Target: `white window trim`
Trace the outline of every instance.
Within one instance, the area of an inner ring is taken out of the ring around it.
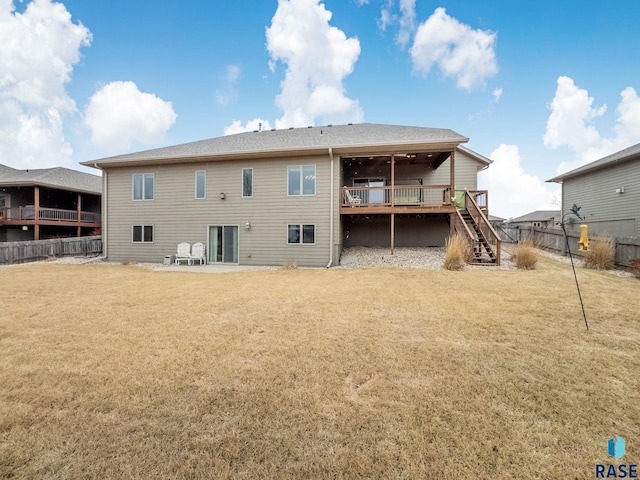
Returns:
[[[311,197],[316,196],[317,188],[317,164],[308,164],[304,165],[300,164],[298,165],[291,165],[287,166],[287,197],[300,197],[302,196],[307,197]],[[300,194],[289,194],[289,172],[291,168],[300,168]],[[304,167],[314,167],[314,194],[304,194],[304,179],[303,177]]]
[[[252,167],[248,168],[244,168],[242,169],[241,188],[242,198],[253,198],[254,186],[254,181],[253,170],[255,170]],[[248,196],[244,194],[244,174],[245,170],[251,170],[251,192],[252,194]]]
[[[196,170],[195,173],[194,182],[195,180],[195,185],[194,198],[197,200],[201,200],[206,199],[206,183],[207,185],[206,176],[206,170]],[[198,174],[203,172],[204,176],[204,190],[203,192],[204,196],[200,197],[198,197]]]
[[[286,244],[289,246],[313,246],[317,244],[317,225],[313,223],[287,223],[286,228]],[[289,226],[300,226],[300,243],[289,243]],[[313,226],[314,230],[314,243],[306,243],[302,242],[303,236],[304,238],[303,231],[303,226]]]
[[[131,227],[131,243],[135,245],[140,244],[151,244],[155,242],[155,225],[133,224]],[[152,236],[153,240],[149,242],[144,240],[144,228],[146,227],[151,227],[152,229]],[[137,227],[141,227],[142,229],[142,240],[140,241],[134,241],[134,228]]]
[[[132,175],[132,200],[137,202],[140,201],[153,201],[155,198],[155,177],[154,173],[136,173]],[[150,176],[153,178],[153,198],[145,198],[145,177]],[[135,198],[135,176],[142,176],[142,198],[138,199]]]

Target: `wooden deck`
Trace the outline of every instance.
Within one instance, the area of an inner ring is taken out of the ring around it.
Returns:
[[[101,216],[99,213],[41,207],[37,210],[37,220],[36,217],[36,210],[34,206],[23,206],[10,208],[6,207],[0,208],[0,225],[48,225],[71,226],[86,226],[84,227],[99,226],[101,223]]]
[[[403,213],[410,214],[433,213],[449,214],[457,212],[456,199],[457,192],[452,194],[452,188],[448,185],[432,185],[428,186],[401,186],[369,187],[341,187],[341,198],[340,213],[346,215]],[[470,191],[470,193],[482,207],[486,208],[487,202],[487,191]],[[460,200],[464,201],[465,192],[461,192]],[[464,204],[458,206],[464,209]]]

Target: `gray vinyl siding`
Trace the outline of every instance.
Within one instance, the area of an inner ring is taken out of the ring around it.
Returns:
[[[149,167],[112,169],[108,171],[107,213],[108,237],[108,260],[116,261],[162,262],[164,255],[174,255],[179,242],[201,242],[208,246],[208,225],[237,225],[239,238],[239,263],[245,265],[280,265],[291,260],[301,266],[324,266],[329,262],[330,164],[328,156],[244,161],[228,161],[182,165],[166,165]],[[293,165],[311,165],[316,165],[316,194],[312,196],[287,196],[287,167]],[[155,181],[153,201],[132,201],[132,177],[133,173],[153,173]],[[315,245],[287,245],[287,225],[292,223],[315,224]],[[131,240],[132,225],[152,225],[154,229],[154,243],[133,244]],[[253,168],[253,198],[242,198],[242,168]],[[195,174],[197,170],[206,170],[206,199],[195,199]],[[339,252],[339,221],[335,220],[334,251]],[[334,206],[334,219],[339,219],[339,206],[336,199]],[[252,224],[250,230],[245,229],[245,222]]]
[[[609,167],[608,168],[565,180],[563,184],[563,212],[568,212],[574,203],[581,207],[580,213],[585,217],[585,221],[589,226],[590,234],[603,234],[621,237],[640,237],[640,160],[636,160]],[[616,189],[624,186],[624,194],[616,193]],[[580,222],[570,225],[570,229],[577,229]]]

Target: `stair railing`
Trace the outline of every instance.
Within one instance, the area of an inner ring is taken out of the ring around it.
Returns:
[[[478,205],[474,199],[473,196],[466,192],[466,208],[469,213],[489,244],[493,247],[496,258],[496,265],[500,266],[501,256],[501,239],[489,222],[487,217]]]

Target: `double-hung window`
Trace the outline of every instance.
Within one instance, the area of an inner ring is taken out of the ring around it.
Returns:
[[[132,228],[132,243],[153,243],[153,226],[147,225],[134,225]]]
[[[305,195],[315,195],[316,191],[316,165],[300,165],[296,166],[288,166],[288,196]]]
[[[195,199],[206,199],[206,171],[200,170],[195,172]]]
[[[133,200],[154,200],[154,174],[149,173],[147,174],[133,174]]]
[[[242,168],[242,197],[253,197],[253,168]]]
[[[288,238],[287,242],[289,245],[302,244],[315,244],[315,225],[311,224],[288,224],[287,228],[288,230]]]

